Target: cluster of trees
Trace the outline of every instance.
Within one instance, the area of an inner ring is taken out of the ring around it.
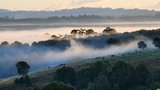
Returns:
[[[71,67],[64,66],[61,68],[57,69],[53,77],[54,77],[53,82],[50,83],[46,85],[42,86],[35,87],[31,85],[31,80],[28,74],[30,67],[27,62],[21,61],[20,61],[15,65],[17,69],[18,74],[22,77],[16,79],[15,81],[15,85],[19,87],[18,88],[22,87],[26,89],[24,90],[155,90],[159,88],[160,88],[160,71],[156,70],[153,72],[151,72],[147,65],[143,64],[133,65],[124,61],[119,61],[112,63],[109,61],[98,61],[94,63],[89,64],[89,67],[86,67],[80,70],[76,71]],[[16,86],[15,90],[17,88]]]
[[[20,61],[16,63],[15,67],[16,66],[18,74],[22,77],[15,79],[14,84],[13,86],[10,87],[0,88],[0,89],[5,89],[6,90],[7,89],[7,90],[75,90],[75,88],[74,87],[68,84],[68,85],[66,84],[65,83],[69,83],[69,82],[72,82],[72,85],[75,85],[74,83],[76,83],[71,81],[75,81],[73,79],[71,79],[72,77],[75,77],[75,76],[70,76],[70,75],[75,75],[74,69],[68,67],[68,68],[64,67],[64,68],[62,68],[62,71],[66,71],[66,72],[61,72],[61,71],[58,72],[58,71],[57,72],[60,75],[64,74],[66,77],[65,77],[67,79],[63,80],[63,78],[62,78],[63,76],[56,76],[56,78],[58,78],[60,81],[63,81],[63,82],[57,82],[56,81],[48,84],[48,85],[43,86],[42,88],[39,88],[39,87],[34,87],[32,86],[31,78],[29,77],[29,75],[27,75],[29,71],[30,67],[27,62],[24,61]],[[68,77],[71,77],[71,78],[68,79]],[[67,71],[67,70],[71,70],[71,71]],[[74,73],[72,73],[73,71]],[[65,82],[64,84],[63,82]]]
[[[116,38],[110,38],[107,40],[107,44],[110,45],[120,45],[122,43],[120,39]],[[160,49],[160,38],[159,37],[155,37],[153,40],[152,44],[156,47]],[[147,49],[147,44],[143,41],[139,41],[137,44],[138,48],[144,50],[146,47]]]
[[[154,46],[160,49],[160,38],[159,37],[155,37],[153,40],[152,44],[154,44]],[[144,41],[141,41],[137,43],[138,47],[138,48],[143,49],[144,49],[148,46],[147,45]]]
[[[85,29],[75,29],[71,31],[71,34],[74,35],[89,35],[96,34],[96,31],[95,33],[93,29],[87,29],[89,30]],[[103,30],[102,34],[109,35],[116,34],[118,32],[113,28],[107,27],[107,28]]]
[[[47,17],[39,18],[41,17],[33,18],[35,17],[30,18],[28,17],[17,19],[14,17],[8,16],[0,17],[0,21],[7,21],[14,22],[12,21],[17,22],[37,22],[35,23],[44,22],[53,22],[51,23],[55,22],[59,22],[72,21],[70,22],[77,21],[75,22],[80,21],[78,22],[82,21],[86,22],[93,21],[91,22],[95,21],[94,22],[100,21],[98,22],[107,21],[105,20],[110,21],[118,21],[116,20],[121,21],[119,20],[124,21],[140,21],[145,20],[143,21],[150,20],[159,20],[160,14],[158,13],[154,16],[145,16],[141,15],[143,16],[140,15],[136,16],[138,15],[133,16],[135,15],[127,16],[128,15],[122,16],[118,16],[110,15],[106,16],[96,15],[92,14],[94,15],[85,15],[87,14],[82,15],[78,15],[72,16],[74,15],[64,16],[54,16],[50,15]]]
[[[70,34],[75,35],[90,35],[95,34],[94,30],[92,29],[87,29],[89,30],[85,29],[75,29],[73,30],[72,30]]]
[[[70,38],[70,37],[78,42],[79,42],[85,45],[92,46],[96,48],[102,47],[102,48],[106,46],[106,42],[110,45],[114,44],[119,45],[119,44],[125,42],[123,43],[134,40],[137,35],[142,35],[153,40],[153,44],[157,47],[158,47],[159,49],[160,45],[159,39],[160,31],[159,29],[155,30],[148,31],[144,30],[137,31],[135,32],[127,33],[117,34],[116,30],[112,28],[108,27],[104,30],[103,29],[102,35],[97,35],[93,37],[81,38],[73,38],[73,37],[68,35],[68,38]],[[2,42],[0,45],[0,49],[3,47],[7,47],[7,49],[12,48],[19,48],[19,50],[28,51],[28,50],[33,51],[44,51],[49,49],[52,50],[64,50],[69,47],[71,46],[70,41],[71,40],[67,39],[66,40],[67,36],[63,37],[55,36],[57,35],[53,35],[50,37],[55,39],[53,39],[44,41],[34,42],[33,42],[31,46],[29,44],[25,43],[24,44],[18,41],[16,41],[10,44],[6,41]],[[79,35],[90,35],[95,34],[95,31],[92,29],[75,29],[71,31],[71,33],[73,36],[78,34]],[[142,42],[138,44],[139,48],[146,48],[147,44],[146,46],[145,43]],[[2,51],[10,51],[8,50],[0,50]]]
[[[27,43],[22,44],[22,42],[16,41],[14,41],[14,42],[10,44],[6,41],[2,41],[4,42],[1,42],[0,46],[3,47],[3,46],[14,47],[29,47],[29,44]]]
[[[135,67],[130,64],[123,61],[117,61],[113,67],[110,63],[111,62],[105,61],[101,62],[99,61],[95,63],[90,65],[90,67],[83,69],[77,72],[72,68],[70,67],[65,67],[65,66],[60,69],[57,70],[55,74],[55,78],[58,82],[62,82],[68,85],[68,84],[73,86],[77,90],[156,90],[160,85],[160,81],[159,76],[155,77],[155,75],[151,73],[147,66],[144,64],[140,64]]]
[[[40,51],[56,50],[62,51],[71,46],[70,41],[68,40],[63,39],[59,40],[53,39],[55,40],[50,40],[35,42],[32,43],[32,45],[27,44],[29,43],[24,43],[17,41],[14,42],[10,44],[6,41],[2,42],[1,41],[0,48],[0,52],[3,56],[3,54],[8,54],[6,53],[10,54],[14,54],[13,51],[15,52],[16,50],[18,55],[18,53],[30,53]]]
[[[117,34],[117,31],[113,28],[108,27],[104,30],[103,31],[102,33],[105,34],[109,35],[116,34]]]
[[[56,16],[48,17],[49,20],[74,20],[87,19],[87,20],[90,19],[95,19],[93,20],[97,19],[95,20],[100,19],[104,19],[104,17],[97,15],[82,15],[74,16],[70,15],[72,16],[66,16],[58,17]]]

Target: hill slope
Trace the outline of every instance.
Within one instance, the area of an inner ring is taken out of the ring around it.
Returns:
[[[113,64],[118,61],[122,61],[121,60],[129,63],[133,65],[133,66],[137,66],[137,65],[145,63],[153,73],[155,70],[159,70],[160,68],[160,50],[153,50],[151,51],[146,51],[140,52],[128,53],[116,55],[93,58],[89,59],[76,61],[76,62],[74,61],[71,63],[65,65],[61,65],[54,67],[49,67],[45,69],[35,72],[31,73],[30,76],[32,80],[32,85],[35,86],[43,86],[53,81],[54,79],[54,75],[56,70],[64,66],[67,66],[72,67],[77,71],[79,71],[86,68],[90,65],[98,61],[109,61]],[[12,85],[16,77],[17,79],[18,77],[19,76],[15,76],[10,78],[4,79],[3,78],[0,82],[0,87],[8,86]]]

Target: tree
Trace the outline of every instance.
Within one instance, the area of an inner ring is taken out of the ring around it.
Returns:
[[[114,90],[115,88],[120,88],[120,90],[126,90],[131,86],[132,86],[134,82],[133,79],[134,81],[134,76],[133,76],[135,71],[134,67],[129,64],[124,62],[125,61],[118,61],[114,66],[112,69],[112,70],[110,73],[109,81],[110,79],[110,84],[112,84]]]
[[[119,39],[117,38],[109,38],[107,42],[108,45],[120,45],[121,43]]]
[[[29,76],[27,75],[29,71],[30,67],[27,63],[28,62],[22,61],[18,61],[20,62],[16,63],[16,65],[15,65],[17,69],[19,75],[22,75],[22,77],[18,79],[17,79],[14,81],[16,85],[20,85],[25,86],[23,85],[28,86],[32,85],[31,84],[31,81]]]
[[[158,37],[157,37],[153,39],[153,44],[156,46],[154,47],[158,47],[160,50],[160,38]]]
[[[112,34],[116,34],[117,33],[115,29],[108,27],[101,33],[111,35]]]
[[[54,39],[59,39],[61,38],[55,35],[52,35],[51,38]]]
[[[70,84],[74,86],[76,85],[76,75],[75,77],[76,73],[75,70],[71,67],[65,67],[65,66],[61,68],[56,71],[55,76],[56,80],[64,82],[66,84]]]
[[[1,41],[1,46],[6,46],[10,44],[6,41],[2,42]]]
[[[85,90],[110,90],[110,86],[108,78],[103,75],[99,75],[94,81],[93,83],[89,83],[89,85],[87,89]]]
[[[141,41],[137,43],[138,47],[138,48],[143,49],[145,49],[147,46],[144,41]]]
[[[15,65],[17,69],[19,75],[20,75],[24,76],[28,74],[30,67],[27,62],[23,61],[19,61],[19,62],[15,64],[17,65]]]
[[[72,86],[66,85],[63,83],[58,82],[55,82],[51,83],[42,88],[42,90],[74,90],[74,88]]]
[[[88,29],[90,30],[86,30],[86,34],[89,35],[93,34],[94,32],[94,30],[92,29]]]
[[[75,29],[71,31],[71,34],[75,34],[73,35],[78,34],[78,30]]]
[[[135,77],[136,79],[136,84],[141,85],[147,85],[150,79],[150,74],[151,76],[150,72],[145,64],[140,64],[140,65],[136,67]]]
[[[88,88],[87,87],[90,82],[94,82],[95,78],[99,76],[100,74],[104,74],[108,71],[108,67],[110,64],[110,63],[106,61],[107,62],[103,62],[97,61],[97,62],[93,64],[89,67],[85,69],[80,70],[77,74],[77,83],[76,87],[77,85],[77,90],[83,90],[84,88]]]

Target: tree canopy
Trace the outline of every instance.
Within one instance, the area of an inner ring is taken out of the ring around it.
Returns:
[[[147,46],[144,41],[141,41],[137,43],[138,47],[138,48],[143,49],[145,49]]]
[[[160,50],[160,38],[158,37],[157,37],[153,39],[153,44],[156,46],[154,47],[158,47]]]
[[[16,65],[15,65],[17,69],[19,75],[21,75],[26,76],[24,75],[28,74],[30,67],[27,62],[23,61],[18,61],[20,62],[16,63]]]

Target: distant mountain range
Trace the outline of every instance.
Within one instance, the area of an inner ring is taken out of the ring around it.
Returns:
[[[113,16],[117,17],[124,16],[154,16],[158,13],[160,13],[160,11],[149,10],[145,9],[147,10],[137,9],[128,9],[120,8],[116,9],[106,8],[77,8],[75,9],[66,9],[54,11],[12,11],[10,10],[0,9],[0,17],[6,17],[13,18],[13,17],[17,19],[26,18],[43,18],[55,16],[61,17],[64,16],[69,16],[74,15],[72,16],[85,15],[91,15],[108,16]]]

